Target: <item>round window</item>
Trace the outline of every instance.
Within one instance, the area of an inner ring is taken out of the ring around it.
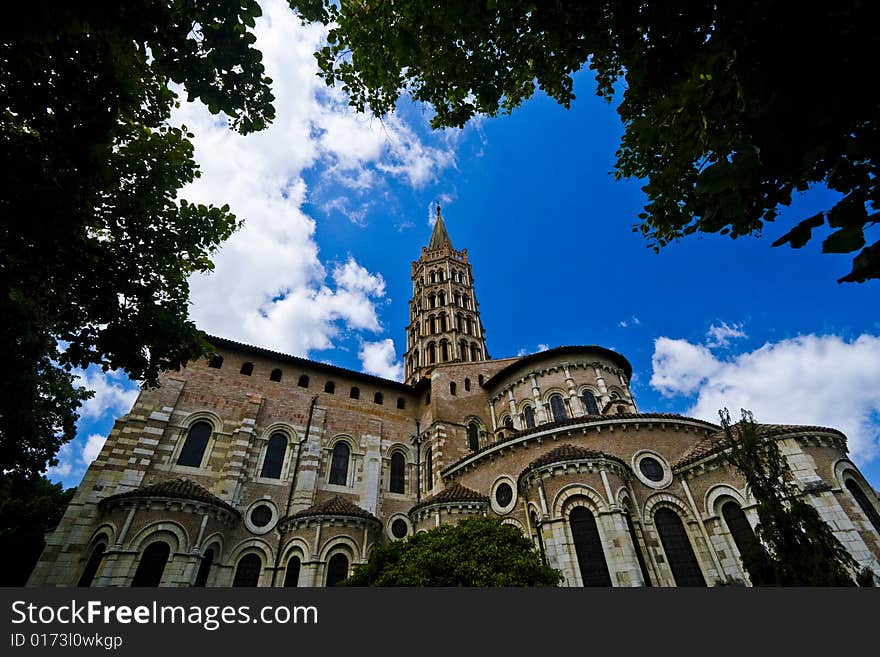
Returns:
[[[495,491],[495,498],[497,506],[504,508],[509,505],[513,498],[513,489],[507,482],[499,484]]]
[[[651,481],[656,482],[663,481],[665,475],[663,467],[657,459],[650,457],[644,457],[639,462],[639,468],[644,476]]]
[[[402,518],[397,518],[392,522],[391,527],[391,532],[393,537],[397,539],[403,538],[407,535],[408,531],[408,527],[406,522]]]
[[[250,514],[251,523],[256,527],[263,527],[267,525],[271,522],[273,515],[272,509],[267,505],[263,504],[255,507]]]

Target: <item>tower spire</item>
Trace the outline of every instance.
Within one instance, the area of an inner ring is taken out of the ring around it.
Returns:
[[[436,206],[436,218],[428,249],[430,251],[436,250],[446,246],[453,248],[442,216],[439,202]]]

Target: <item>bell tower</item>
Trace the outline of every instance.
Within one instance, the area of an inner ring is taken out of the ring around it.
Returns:
[[[440,209],[437,204],[434,228],[428,245],[422,249],[420,258],[412,264],[413,295],[410,302],[410,323],[407,327],[407,349],[405,355],[405,381],[413,385],[438,364],[453,362],[471,362],[488,360],[484,334],[474,290],[472,271],[466,248],[459,251],[453,248]]]

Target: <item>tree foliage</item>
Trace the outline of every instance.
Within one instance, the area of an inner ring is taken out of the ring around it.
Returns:
[[[779,0],[759,0],[749,3],[690,3],[624,0],[535,2],[528,0],[362,2],[358,0],[290,0],[305,18],[330,24],[329,44],[316,54],[324,79],[347,90],[352,107],[381,115],[393,110],[402,92],[434,107],[433,127],[461,126],[476,114],[492,116],[513,110],[539,89],[567,108],[574,99],[572,75],[586,64],[595,72],[598,94],[611,100],[618,80],[624,80],[620,114],[625,130],[617,157],[616,176],[646,179],[647,202],[638,227],[655,250],[692,233],[757,234],[791,201],[793,193],[821,183],[842,196],[833,206],[800,222],[773,244],[801,248],[811,237],[812,230],[827,223],[833,231],[822,243],[824,253],[855,253],[852,271],[840,281],[859,282],[880,277],[880,240],[868,245],[864,231],[880,219],[880,88],[868,73],[880,46],[880,4],[859,0],[793,5]]]
[[[742,558],[755,586],[852,586],[858,570],[857,564],[820,516],[816,508],[803,499],[786,461],[775,439],[764,437],[750,413],[743,411],[741,422],[731,426],[728,412],[724,410],[720,414],[726,442],[725,459],[742,474],[755,500],[759,522],[755,530],[759,541]]]
[[[559,572],[543,564],[533,545],[519,530],[496,519],[476,517],[464,519],[456,525],[443,525],[403,540],[375,546],[367,563],[356,567],[353,574],[342,584],[350,586],[512,587],[517,586],[556,586],[562,577]]]
[[[64,490],[61,484],[53,484],[44,477],[25,477],[17,475],[0,476],[0,560],[4,565],[0,572],[0,586],[24,586],[44,547],[44,534],[58,524],[75,492],[75,487]]]
[[[155,385],[160,370],[178,367],[208,350],[202,335],[188,319],[188,276],[211,268],[210,254],[239,225],[228,207],[194,205],[178,198],[179,190],[199,175],[188,130],[168,122],[178,98],[169,85],[176,84],[188,100],[200,99],[213,112],[226,114],[230,127],[243,133],[262,129],[274,116],[270,89],[251,28],[261,9],[254,0],[230,3],[223,0],[142,0],[114,3],[31,1],[19,6],[16,19],[7,21],[0,35],[0,165],[4,172],[0,185],[0,314],[4,319],[0,339],[0,472],[36,473],[51,464],[59,446],[75,435],[76,408],[90,393],[74,385],[71,369],[93,365],[126,371],[130,377]]]

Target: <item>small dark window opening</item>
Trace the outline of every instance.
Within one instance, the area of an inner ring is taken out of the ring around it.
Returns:
[[[261,472],[261,477],[272,478],[280,478],[287,447],[287,436],[279,432],[273,434],[269,439],[265,456]]]
[[[78,582],[77,587],[90,587],[99,568],[105,552],[106,546],[102,541],[94,547]]]
[[[650,457],[645,457],[639,461],[639,469],[646,478],[654,482],[661,482],[664,478],[664,469],[657,459]]]
[[[399,397],[398,399],[397,397],[397,401],[396,405],[398,409],[405,409],[406,405],[405,399],[401,397]]]
[[[214,354],[209,360],[208,367],[212,368],[221,369],[223,362],[223,357],[218,354]]]
[[[254,526],[259,528],[264,527],[270,523],[272,519],[272,510],[267,504],[260,504],[251,511],[250,520]]]
[[[477,451],[479,448],[479,426],[477,422],[473,421],[468,424],[467,430],[468,440],[468,444],[471,451]]]
[[[324,392],[327,393],[331,394],[335,394],[335,382],[331,381],[327,381],[325,384],[324,388]]]
[[[200,466],[212,432],[212,427],[208,422],[201,421],[194,424],[189,430],[187,437],[178,457],[177,464],[183,466],[196,467]]]
[[[611,587],[612,583],[596,521],[594,516],[586,507],[578,506],[570,512],[569,520],[572,536],[584,586],[598,586]]]
[[[450,388],[450,394],[454,396],[455,394],[456,396],[456,391],[457,387],[455,382],[450,382],[449,386]]]
[[[269,377],[271,381],[278,382],[282,381],[282,370],[277,368],[272,370]]]
[[[297,587],[301,568],[301,559],[297,556],[293,556],[289,559],[285,575],[284,583],[284,587]]]
[[[469,378],[465,378],[464,381],[464,387],[465,391],[470,391],[471,389],[471,382]]]
[[[239,560],[235,573],[232,585],[234,587],[255,587],[259,584],[259,579],[262,568],[262,559],[256,554],[252,553],[244,556]]]
[[[334,447],[332,453],[330,474],[329,481],[330,484],[347,485],[347,479],[350,451],[349,446],[343,442],[338,442]]]
[[[158,587],[161,581],[170,553],[170,546],[163,541],[157,541],[152,543],[144,550],[131,584],[132,587]]]
[[[240,374],[248,376],[251,376],[253,372],[253,363],[249,362],[242,363],[240,370]]]
[[[586,390],[582,394],[581,398],[585,407],[587,415],[600,415],[600,413],[596,399],[591,391]]]
[[[478,383],[481,387],[483,385],[484,381],[484,377],[481,373],[478,377]]]
[[[195,580],[193,584],[194,587],[205,587],[210,573],[214,558],[214,549],[208,549],[202,557],[198,572]]]
[[[534,410],[531,406],[525,406],[523,410],[523,417],[525,424],[527,428],[534,428],[536,425]]]
[[[500,484],[496,489],[495,495],[496,503],[501,508],[507,507],[513,499],[513,488],[506,482]]]
[[[406,463],[404,455],[400,452],[396,452],[391,456],[390,471],[390,492],[395,493],[405,493],[405,475]]]
[[[327,567],[327,577],[326,586],[331,587],[335,586],[348,577],[349,560],[344,554],[337,553],[330,558]]]
[[[306,375],[301,375],[298,380],[298,387],[307,388],[309,387],[309,377]]]
[[[504,423],[504,426],[510,429],[514,429],[514,424],[513,420],[511,416],[505,416],[503,423]]]
[[[746,555],[754,554],[758,546],[757,539],[749,522],[739,504],[733,501],[728,501],[722,506],[721,513],[730,531],[735,544],[740,554],[744,559],[744,564]]]
[[[654,521],[670,568],[677,586],[706,586],[705,580],[681,519],[675,512],[667,508],[661,508],[654,514]]]
[[[425,472],[426,490],[431,490],[434,484],[433,461],[432,449],[428,447],[425,457]]]
[[[349,395],[351,399],[359,399],[360,397],[360,391],[358,387],[352,387],[350,390],[350,395]]]
[[[564,401],[561,395],[556,394],[551,396],[549,401],[554,421],[561,421],[567,419],[568,416],[565,408]]]
[[[377,404],[383,404],[384,400],[383,393],[377,391],[374,395],[374,403]]]
[[[401,518],[397,518],[392,522],[391,527],[391,533],[394,538],[398,539],[402,539],[407,535],[408,531],[408,527],[405,521]]]

